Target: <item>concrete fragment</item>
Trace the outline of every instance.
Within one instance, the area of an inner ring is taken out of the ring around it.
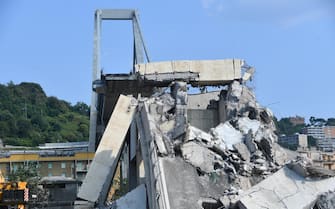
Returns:
[[[105,195],[107,195],[106,188],[110,186],[110,181],[106,181],[114,174],[120,155],[122,146],[126,135],[133,118],[133,116],[137,106],[136,99],[122,95],[120,95],[117,103],[103,135],[87,174],[77,196],[80,198],[93,202],[95,202],[100,198],[104,198]]]
[[[327,169],[322,167],[316,166],[308,166],[306,167],[309,177],[324,178],[333,177],[335,176],[335,172],[332,170]]]
[[[263,123],[268,124],[272,123],[273,113],[267,108],[263,108],[260,112],[260,118]]]
[[[216,166],[220,166],[221,165],[222,157],[216,154],[205,147],[200,145],[200,144],[191,141],[182,145],[181,148],[182,155],[186,162],[188,162],[197,168],[206,173],[210,173],[216,170]]]
[[[197,128],[192,126],[188,126],[186,137],[185,141],[197,140],[198,141],[203,142],[207,144],[211,144],[212,143],[212,139],[213,137],[209,134]]]
[[[223,204],[224,208],[229,208],[230,204],[230,200],[231,201],[229,197],[226,195],[224,196],[223,196],[219,199],[222,204]]]
[[[172,158],[164,157],[166,158],[162,158],[163,166],[166,171],[165,175],[167,184],[167,190],[169,198],[169,202],[170,208],[187,209],[193,208],[198,209],[203,209],[199,206],[198,201],[204,192],[203,188],[199,181],[197,181],[198,175],[196,169],[191,165],[187,163],[182,159],[178,157]]]
[[[273,160],[272,158],[273,154],[272,143],[268,140],[264,138],[258,143],[259,150],[260,149],[263,153],[263,154],[267,159],[272,161]]]
[[[176,115],[175,121],[176,121],[174,129],[172,133],[173,138],[175,139],[181,135],[185,133],[187,125],[187,86],[186,82],[175,82],[173,86],[172,87],[172,93],[171,93],[175,100],[175,117]]]
[[[321,194],[318,198],[314,207],[316,209],[334,209],[335,207],[335,192],[333,190]]]
[[[284,167],[278,171],[261,182],[248,190],[244,192],[239,201],[238,205],[240,209],[256,209],[263,208],[280,209],[284,208],[289,209],[301,209],[310,208],[315,201],[318,197],[318,195],[329,190],[334,188],[335,182],[335,177],[321,180],[308,180],[302,177],[293,171],[286,167]]]
[[[238,129],[244,134],[248,134],[250,130],[252,132],[250,133],[254,136],[255,136],[257,131],[259,130],[260,126],[260,122],[257,120],[252,120],[247,117],[242,117],[238,119],[237,123],[238,125]]]
[[[246,161],[250,161],[250,153],[247,147],[244,143],[240,142],[241,143],[234,144],[233,147],[238,152],[242,159],[242,160]]]
[[[174,130],[173,129],[175,126],[175,122],[176,124],[175,120],[168,120],[166,121],[165,121],[160,124],[159,123],[159,127],[163,134],[166,134]]]
[[[233,100],[238,101],[242,94],[243,87],[242,86],[238,81],[234,81],[230,86],[230,96]]]
[[[252,79],[253,74],[254,76],[255,69],[253,67],[249,67],[243,75],[242,80],[245,82]]]
[[[224,123],[219,124],[216,128],[211,129],[211,133],[214,137],[215,139],[222,140],[226,145],[228,149],[233,149],[233,144],[239,143],[242,142],[243,138],[242,133],[237,130],[228,122]]]
[[[272,149],[273,157],[272,155],[273,160],[276,164],[281,166],[290,161],[296,158],[298,154],[297,153],[290,150],[285,149],[281,147],[281,146],[276,143],[273,143],[272,145]]]
[[[250,153],[254,153],[258,148],[257,149],[257,145],[253,140],[251,129],[246,136],[245,134],[245,136],[244,140],[247,147],[250,152]]]
[[[112,209],[135,209],[133,208],[140,209],[147,209],[147,206],[146,201],[147,203],[146,194],[146,189],[144,184],[141,184],[136,188],[123,196],[111,204],[109,208]]]
[[[296,162],[291,162],[286,165],[289,168],[299,175],[305,178],[308,176],[308,172],[306,168],[306,165],[305,165],[300,161]]]
[[[162,75],[171,74],[170,79],[172,81],[177,79],[178,74],[183,73],[189,73],[189,72],[197,74],[197,76],[192,78],[191,82],[195,84],[206,85],[214,85],[225,84],[235,80],[241,79],[241,67],[245,61],[237,59],[226,59],[224,60],[198,60],[190,61],[186,60],[182,61],[157,62],[153,62],[142,64],[135,65],[136,71],[142,76],[146,79],[150,79],[152,77],[149,75],[155,75],[156,80],[159,81],[159,77],[158,79],[157,76]],[[189,80],[189,78],[184,78],[185,80]]]
[[[150,101],[148,101],[144,104],[143,109],[146,120],[142,121],[142,123],[147,123],[142,125],[148,128],[150,133],[151,133],[152,138],[154,139],[158,149],[158,152],[165,155],[168,153],[167,149],[163,140],[163,137],[161,132],[158,128],[157,119],[155,120],[156,113],[153,113],[149,114],[150,112],[150,107],[151,107],[153,103],[150,103]]]

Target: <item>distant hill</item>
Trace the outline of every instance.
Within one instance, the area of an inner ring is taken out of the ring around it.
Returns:
[[[79,102],[73,106],[70,103],[52,96],[48,97],[39,84],[33,83],[23,82],[17,85],[11,82],[6,85],[0,84],[0,138],[6,145],[29,146],[33,147],[45,142],[67,142],[88,141],[89,119],[89,107],[85,103]]]

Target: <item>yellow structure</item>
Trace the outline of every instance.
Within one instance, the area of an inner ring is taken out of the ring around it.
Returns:
[[[11,208],[13,207],[19,209],[24,209],[25,207],[25,203],[29,201],[28,196],[27,182],[6,182],[4,177],[0,171],[0,208]]]

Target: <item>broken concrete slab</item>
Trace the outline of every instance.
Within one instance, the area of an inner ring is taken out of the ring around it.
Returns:
[[[335,184],[335,177],[321,180],[309,180],[304,178],[293,171],[286,167],[284,167],[275,173],[243,193],[239,201],[238,205],[240,209],[256,209],[263,208],[280,209],[284,208],[289,209],[301,209],[310,208],[317,199],[319,194],[333,189]]]
[[[109,176],[113,176],[118,162],[124,141],[126,135],[133,118],[137,105],[136,99],[122,95],[121,95],[120,96],[107,126],[99,145],[96,151],[95,156],[91,164],[87,174],[77,196],[82,199],[94,202],[98,201],[99,198],[105,198],[107,194],[105,190],[109,190],[110,185],[106,185],[106,182],[111,183],[106,180],[111,178]]]
[[[219,165],[219,167],[223,167],[222,162],[222,157],[219,155],[211,151],[205,147],[199,144],[192,141],[185,143],[181,146],[181,149],[182,155],[186,162],[188,162],[194,166],[194,167],[199,168],[202,172],[209,173],[214,172]]]
[[[333,189],[332,191],[330,191],[323,193],[320,195],[319,196],[314,207],[312,208],[317,209],[334,209],[335,207],[335,193]]]
[[[178,80],[178,79],[178,75],[183,76],[179,78],[179,79],[190,80],[190,83],[200,85],[220,85],[229,83],[235,80],[238,80],[242,78],[241,71],[242,66],[245,62],[243,60],[235,59],[227,59],[223,60],[197,60],[191,61],[187,60],[183,61],[153,62],[135,65],[136,71],[146,80],[152,80],[161,81],[158,75],[164,75],[165,80],[169,80],[166,76],[167,74],[171,74],[170,79],[171,81]],[[185,73],[191,74],[187,77],[185,77]],[[193,72],[196,76],[192,75]]]
[[[250,130],[253,136],[255,136],[260,127],[261,123],[257,120],[251,120],[250,118],[246,117],[242,117],[238,119],[237,122],[238,129],[244,134],[248,134]]]
[[[250,153],[247,147],[244,143],[240,142],[241,143],[234,144],[233,147],[238,152],[242,159],[242,160],[246,161],[250,161]]]
[[[212,143],[212,139],[213,137],[209,134],[195,127],[189,125],[187,129],[186,138],[185,136],[185,141],[190,141],[194,140],[198,141],[203,142],[209,145]]]
[[[253,141],[253,137],[251,131],[251,129],[246,136],[245,134],[244,141],[247,147],[250,152],[250,153],[254,153],[258,148],[256,143]]]
[[[211,133],[214,137],[214,138],[218,140],[222,140],[226,145],[228,149],[233,149],[233,144],[239,143],[243,141],[243,137],[241,133],[232,126],[229,122],[219,124],[216,128],[211,129]]]
[[[170,171],[165,173],[166,182],[168,182],[167,189],[169,198],[169,202],[170,208],[187,209],[193,208],[198,209],[202,209],[198,203],[198,201],[201,196],[203,191],[202,186],[198,180],[197,182],[198,175],[196,169],[191,165],[187,163],[182,159],[178,157],[173,158],[165,157],[162,159],[162,163],[165,170]]]
[[[108,208],[111,209],[135,209],[133,208],[140,209],[147,209],[146,189],[144,184],[141,184],[133,190],[129,192],[117,200],[111,203]]]

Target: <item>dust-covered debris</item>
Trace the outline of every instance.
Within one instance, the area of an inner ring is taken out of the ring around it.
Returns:
[[[140,137],[141,151],[147,167],[145,167],[148,204],[150,209],[176,208],[181,209],[196,208],[200,209],[231,208],[255,209],[263,207],[268,208],[285,208],[292,209],[309,207],[317,200],[319,192],[326,192],[335,187],[334,172],[320,168],[301,158],[296,159],[296,155],[280,147],[277,143],[277,135],[272,112],[258,103],[252,90],[245,85],[245,81],[241,78],[228,81],[220,92],[203,93],[196,96],[197,104],[189,104],[187,91],[188,85],[187,81],[174,80],[166,90],[159,89],[149,98],[139,98],[136,119],[137,127]],[[245,79],[249,79],[253,73],[252,69],[245,74]],[[198,104],[203,95],[206,104]],[[203,123],[196,123],[191,120],[204,119]],[[189,102],[194,102],[195,98]]]
[[[328,191],[324,193],[320,194],[313,209],[334,209],[335,207],[335,192],[333,189],[332,191]]]
[[[197,172],[197,176],[192,175],[192,181],[198,182],[201,188],[195,196],[199,199],[204,198],[214,198],[215,205],[219,201],[223,205],[219,207],[230,207],[236,204],[238,196],[244,191],[250,188],[274,173],[290,160],[283,149],[276,145],[277,137],[274,132],[275,128],[270,110],[263,108],[256,102],[254,94],[249,88],[237,81],[233,81],[228,88],[228,92],[219,95],[224,95],[223,102],[218,102],[218,104],[224,105],[226,120],[211,128],[210,132],[205,132],[198,128],[187,123],[187,109],[186,111],[187,96],[185,89],[186,84],[181,82],[176,82],[172,87],[172,100],[169,92],[163,93],[153,99],[147,99],[144,106],[152,107],[155,111],[148,111],[148,118],[151,118],[150,124],[156,124],[151,126],[151,133],[157,132],[163,135],[159,139],[170,145],[169,162],[173,161],[178,158],[191,165]],[[189,181],[184,178],[192,174],[178,175],[178,171],[173,171],[177,178],[184,179],[184,183]],[[156,111],[157,107],[168,110],[165,114],[160,111]],[[177,189],[176,185],[169,183],[168,190],[173,188]],[[213,185],[222,185],[221,188],[227,188],[222,191]],[[178,200],[170,199],[172,205]],[[173,99],[175,106],[171,106]],[[189,172],[192,170],[186,170],[183,172]],[[166,108],[164,106],[167,101]]]

